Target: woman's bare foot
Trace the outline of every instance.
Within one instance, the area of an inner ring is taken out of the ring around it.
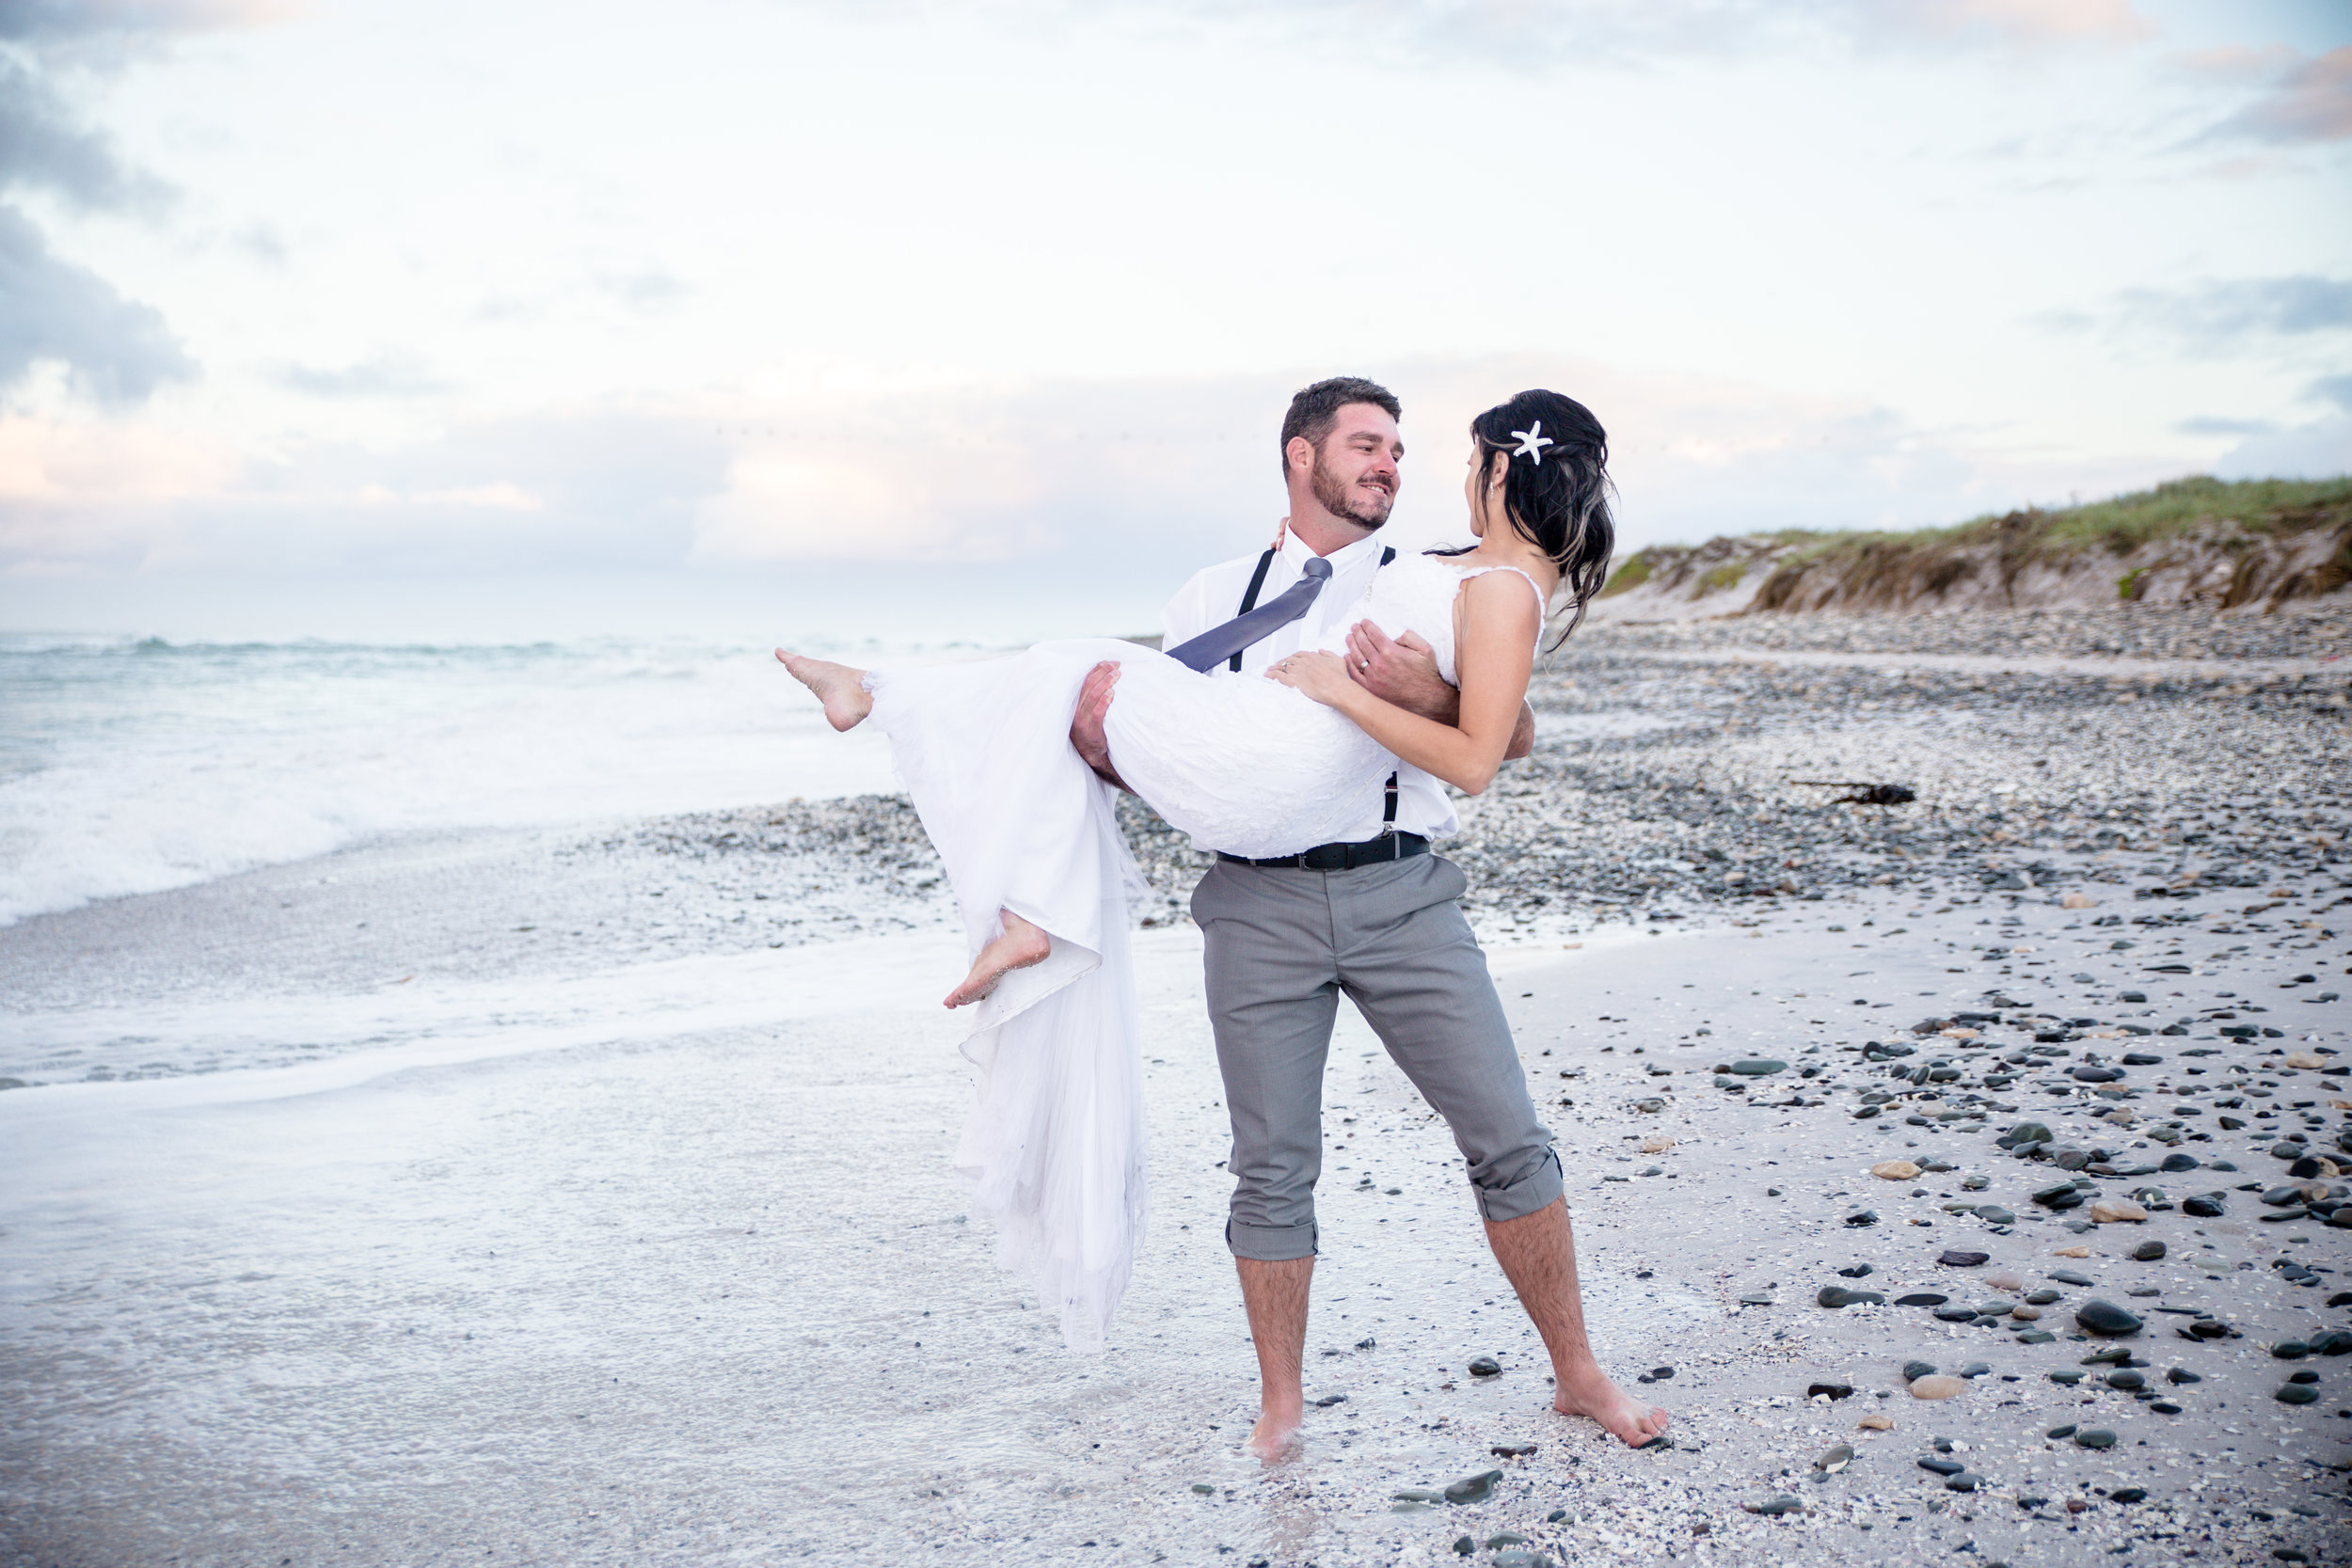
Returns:
[[[1615,1386],[1596,1365],[1584,1374],[1560,1382],[1553,1408],[1564,1415],[1590,1418],[1632,1448],[1639,1448],[1663,1434],[1671,1419],[1664,1410],[1639,1402]]]
[[[1043,930],[1009,911],[1000,911],[1003,931],[983,947],[963,981],[949,993],[944,1004],[951,1009],[977,1002],[990,994],[1006,973],[1040,963],[1050,954],[1050,940]]]
[[[779,648],[774,655],[792,675],[820,699],[827,720],[836,731],[848,731],[862,721],[871,712],[872,699],[863,687],[864,671],[791,653]]]

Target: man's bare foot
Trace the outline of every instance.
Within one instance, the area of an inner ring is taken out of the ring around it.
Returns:
[[[1298,1448],[1302,1444],[1301,1413],[1281,1414],[1268,1412],[1262,1415],[1254,1425],[1245,1446],[1247,1451],[1260,1460],[1271,1463]]]
[[[848,731],[861,722],[872,710],[872,699],[863,687],[864,671],[776,649],[775,657],[795,678],[819,698],[829,722],[838,731]]]
[[[1050,939],[1040,927],[1008,911],[1001,911],[1003,931],[983,947],[963,981],[950,992],[944,1003],[949,1009],[975,1003],[989,995],[1007,972],[1035,965],[1050,955]]]
[[[1671,1419],[1663,1409],[1645,1404],[1627,1394],[1594,1365],[1585,1374],[1560,1382],[1553,1407],[1562,1414],[1592,1419],[1630,1447],[1639,1448],[1663,1434]]]

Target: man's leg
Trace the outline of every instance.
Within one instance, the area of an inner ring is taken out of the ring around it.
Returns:
[[[1564,1197],[1518,1219],[1484,1222],[1490,1246],[1547,1347],[1554,1369],[1555,1408],[1565,1414],[1589,1418],[1629,1444],[1637,1447],[1663,1433],[1669,1419],[1665,1412],[1630,1397],[1609,1379],[1594,1358],[1584,1327],[1570,1220]]]
[[[1599,1370],[1584,1333],[1573,1245],[1557,1157],[1527,1093],[1525,1076],[1482,953],[1455,902],[1464,884],[1458,868],[1434,856],[1351,873],[1333,889],[1343,986],[1427,1101],[1445,1117],[1465,1158],[1491,1247],[1552,1356],[1558,1410],[1591,1418],[1634,1447],[1662,1432],[1666,1415],[1624,1394]]]
[[[1314,1257],[1280,1260],[1261,1260],[1236,1256],[1235,1262],[1261,1376],[1261,1414],[1247,1446],[1262,1458],[1272,1458],[1295,1437],[1303,1423],[1303,1357]]]
[[[1227,1228],[1261,1369],[1261,1414],[1248,1446],[1269,1458],[1295,1434],[1303,1416],[1302,1365],[1316,1236],[1311,1197],[1321,1160],[1320,1094],[1338,994],[1321,874],[1239,867],[1221,863],[1206,875],[1193,895],[1193,912],[1203,932],[1208,1000],[1233,1138],[1228,1167],[1235,1181]]]

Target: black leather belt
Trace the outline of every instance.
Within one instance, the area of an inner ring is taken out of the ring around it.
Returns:
[[[1427,838],[1415,832],[1396,832],[1364,842],[1327,843],[1296,855],[1263,859],[1249,859],[1219,852],[1220,861],[1261,867],[1308,869],[1327,871],[1352,869],[1366,865],[1394,862],[1428,853],[1430,846]]]

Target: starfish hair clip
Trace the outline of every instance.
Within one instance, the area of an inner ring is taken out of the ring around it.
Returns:
[[[1538,467],[1541,463],[1541,448],[1556,444],[1552,439],[1542,435],[1541,420],[1533,421],[1532,429],[1509,433],[1521,444],[1510,454],[1514,459],[1522,455],[1530,456]]]

